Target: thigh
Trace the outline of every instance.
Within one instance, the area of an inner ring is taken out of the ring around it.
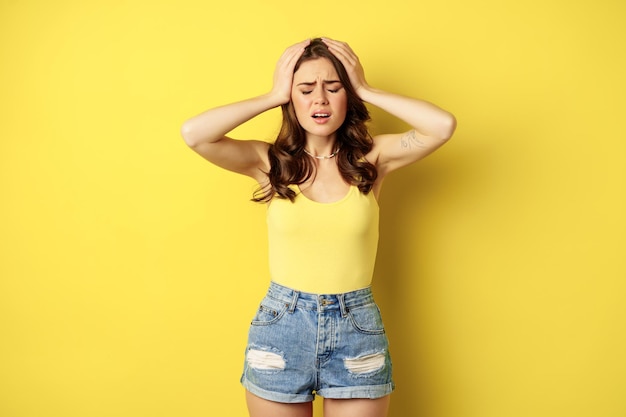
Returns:
[[[324,399],[324,417],[386,417],[388,411],[390,400],[390,395],[375,399]]]
[[[312,417],[312,402],[300,403],[281,403],[268,400],[259,397],[246,390],[246,401],[250,417]]]
[[[315,311],[295,308],[293,312],[288,311],[289,306],[285,301],[267,295],[262,301],[252,322],[250,327],[241,382],[248,391],[257,396],[272,401],[282,403],[308,402],[313,400],[317,372],[315,367],[317,326],[315,322],[317,315]]]

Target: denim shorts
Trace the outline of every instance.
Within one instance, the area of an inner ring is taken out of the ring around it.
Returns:
[[[374,300],[370,288],[339,294],[328,295],[299,292],[272,282],[251,323],[241,384],[255,396],[273,401],[287,403],[308,402],[313,400],[316,394],[326,398],[344,399],[355,398],[379,398],[393,392],[392,366],[388,348],[388,343],[379,309]]]

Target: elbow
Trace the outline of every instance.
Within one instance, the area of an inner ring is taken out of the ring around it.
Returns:
[[[439,136],[442,141],[446,141],[450,139],[454,133],[456,129],[457,123],[456,118],[451,113],[447,113],[445,118],[442,119],[441,124],[439,128]]]
[[[186,121],[181,127],[180,133],[184,141],[190,148],[194,148],[198,145],[198,141],[195,134],[195,131],[192,126],[190,121]]]

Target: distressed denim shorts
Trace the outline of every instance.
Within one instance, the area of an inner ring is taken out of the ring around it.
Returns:
[[[308,402],[313,400],[316,394],[326,398],[344,399],[355,398],[378,398],[393,392],[392,368],[387,339],[378,307],[374,301],[370,287],[342,294],[325,295],[299,292],[272,282],[251,323],[241,384],[251,393],[268,400],[286,403]]]

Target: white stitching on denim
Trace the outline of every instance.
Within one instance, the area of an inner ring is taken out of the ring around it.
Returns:
[[[285,361],[282,355],[278,353],[271,352],[266,350],[254,349],[249,349],[247,355],[247,362],[251,368],[262,370],[284,370],[286,365]]]

